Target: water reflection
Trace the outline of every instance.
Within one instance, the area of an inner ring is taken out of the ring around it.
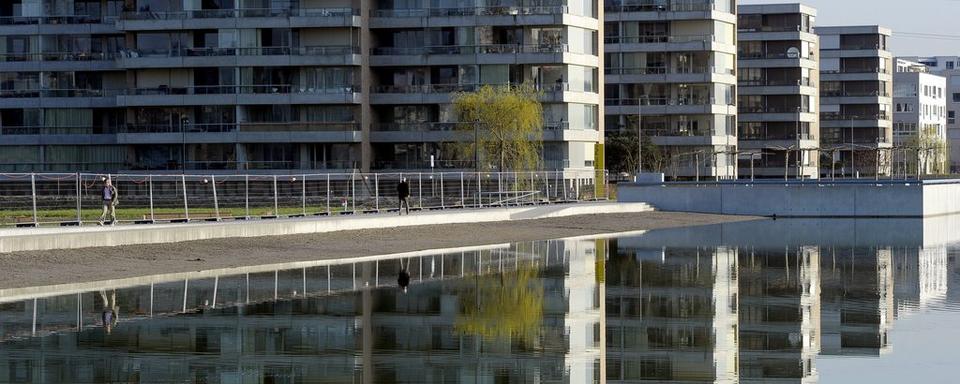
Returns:
[[[179,275],[77,291],[55,289],[0,293],[0,382],[397,383],[598,383],[675,382],[692,383],[803,383],[856,381],[867,373],[846,365],[875,362],[908,371],[903,355],[920,354],[934,367],[939,356],[919,350],[897,351],[896,333],[945,332],[922,322],[934,312],[960,322],[960,274],[955,217],[923,220],[799,220],[761,221],[658,231],[609,239],[586,238],[531,242],[389,258],[309,263],[293,268],[260,268]],[[408,279],[406,293],[397,286]]]

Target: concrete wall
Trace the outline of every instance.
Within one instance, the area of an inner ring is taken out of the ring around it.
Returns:
[[[868,182],[852,181],[831,183],[803,182],[775,183],[736,183],[622,184],[617,187],[619,200],[625,202],[645,202],[659,210],[724,214],[796,217],[926,217],[960,213],[960,182],[898,182],[882,181],[874,183]]]

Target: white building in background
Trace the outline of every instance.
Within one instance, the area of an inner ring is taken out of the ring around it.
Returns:
[[[947,82],[946,78],[929,73],[926,65],[902,59],[897,59],[894,77],[894,130],[893,134],[894,144],[894,172],[909,174],[920,171],[926,174],[936,173],[945,171],[943,166],[947,159],[946,148],[939,147],[938,143],[947,139],[947,110],[945,89]],[[914,149],[910,147],[918,147],[924,149]]]
[[[934,57],[901,57],[900,59],[916,62],[925,65],[930,73],[945,77],[947,84],[945,92],[946,114],[946,129],[950,150],[949,159],[951,172],[960,172],[960,123],[957,119],[960,112],[960,56],[936,56]]]

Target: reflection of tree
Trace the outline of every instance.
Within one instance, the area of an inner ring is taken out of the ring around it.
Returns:
[[[455,321],[455,329],[460,333],[480,336],[493,340],[508,340],[515,337],[526,343],[534,342],[539,339],[543,315],[543,302],[544,298],[543,287],[538,281],[538,270],[531,267],[496,275],[476,277],[476,285],[467,287],[460,295],[463,312]]]

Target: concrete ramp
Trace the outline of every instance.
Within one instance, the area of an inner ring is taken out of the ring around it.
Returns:
[[[399,216],[395,213],[374,214],[243,221],[134,225],[111,227],[79,227],[15,228],[0,230],[0,253],[146,244],[155,244],[238,237],[252,237],[320,233],[340,231],[434,225],[496,222],[610,213],[632,213],[653,211],[649,205],[641,203],[592,202],[551,205],[547,205],[415,212],[410,215]]]

